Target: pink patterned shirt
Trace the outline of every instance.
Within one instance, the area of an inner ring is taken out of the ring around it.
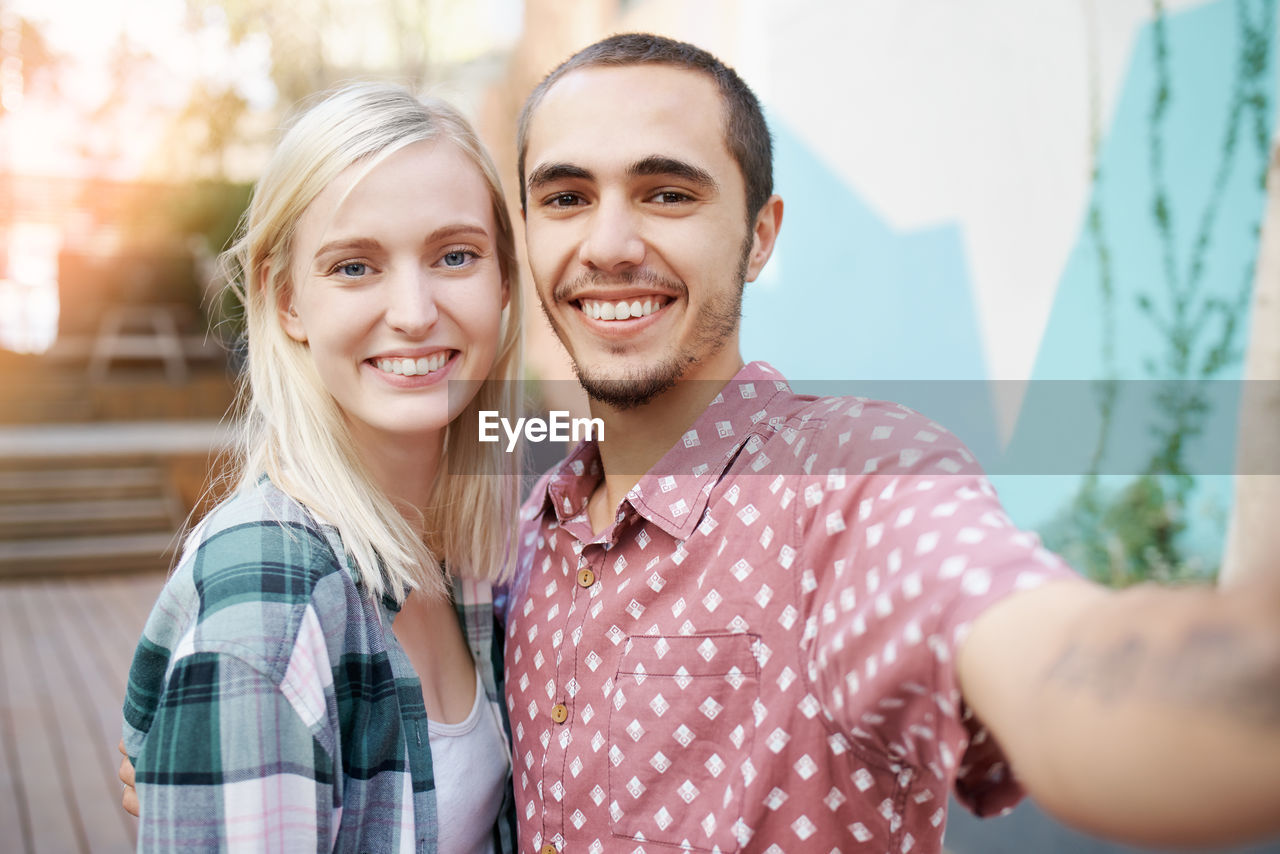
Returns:
[[[856,398],[813,398],[795,394],[771,366],[753,362],[728,384],[679,443],[626,495],[613,524],[596,537],[587,518],[586,503],[600,477],[597,447],[586,443],[540,481],[522,514],[520,567],[508,607],[507,688],[514,743],[520,849],[532,852],[668,851],[671,845],[697,851],[939,852],[949,789],[982,815],[1011,806],[1021,794],[994,742],[966,709],[957,686],[953,655],[971,620],[1005,595],[1072,572],[1009,520],[969,452],[942,427],[899,405]]]

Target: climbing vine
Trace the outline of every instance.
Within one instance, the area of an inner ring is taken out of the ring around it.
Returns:
[[[1214,573],[1186,554],[1182,542],[1195,479],[1186,462],[1187,445],[1202,434],[1211,410],[1207,385],[1243,358],[1240,331],[1251,297],[1256,255],[1242,262],[1237,285],[1226,297],[1205,292],[1209,253],[1220,216],[1223,197],[1246,144],[1256,156],[1258,185],[1265,187],[1270,132],[1267,70],[1275,25],[1275,0],[1235,0],[1239,44],[1228,110],[1209,193],[1199,213],[1185,266],[1180,261],[1179,223],[1169,196],[1165,151],[1169,113],[1174,97],[1167,20],[1163,2],[1153,0],[1152,53],[1155,81],[1146,120],[1146,159],[1151,188],[1150,214],[1158,240],[1159,260],[1149,285],[1133,289],[1138,313],[1156,332],[1162,347],[1142,359],[1145,378],[1158,381],[1150,428],[1156,448],[1134,480],[1119,491],[1103,488],[1099,476],[1112,435],[1120,385],[1116,353],[1117,288],[1101,193],[1106,177],[1099,161],[1100,127],[1096,56],[1090,55],[1090,139],[1093,193],[1086,229],[1098,271],[1103,370],[1095,395],[1101,422],[1089,469],[1069,507],[1044,529],[1046,541],[1089,575],[1118,587],[1147,579],[1174,580]],[[1256,237],[1260,223],[1250,225]]]

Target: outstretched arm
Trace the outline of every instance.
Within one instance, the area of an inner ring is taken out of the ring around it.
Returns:
[[[1255,584],[1231,590],[1141,587],[1115,593],[1084,582],[1062,581],[1009,597],[976,620],[957,660],[964,698],[998,740],[1029,794],[1065,822],[1100,835],[1146,844],[1224,844],[1280,830],[1276,806],[1280,793],[1280,584]]]

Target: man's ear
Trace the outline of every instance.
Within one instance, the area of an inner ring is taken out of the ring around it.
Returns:
[[[308,339],[304,324],[294,308],[292,287],[278,289],[277,294],[277,311],[280,324],[288,336],[299,343],[306,343]],[[271,269],[269,265],[263,264],[257,286],[268,289],[271,275]]]
[[[752,245],[748,254],[745,281],[750,282],[755,280],[771,256],[783,220],[783,199],[775,193],[763,205],[754,220],[752,235]]]

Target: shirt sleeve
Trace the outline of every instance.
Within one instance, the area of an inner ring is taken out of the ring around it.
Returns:
[[[136,760],[137,789],[140,803],[139,851],[328,851],[336,831],[335,765],[330,753],[321,746],[295,704],[273,681],[245,661],[224,653],[197,652],[178,660],[166,684],[149,731]]]
[[[902,439],[879,446],[879,457],[841,459],[857,469],[812,472],[802,523],[806,528],[806,567],[810,569],[811,658],[820,700],[848,735],[891,766],[906,765],[953,787],[958,800],[983,816],[1013,806],[1023,795],[998,746],[963,702],[955,666],[956,652],[972,621],[1006,595],[1075,574],[1032,533],[1019,530],[1005,514],[991,486],[963,444],[924,417],[912,413],[889,423]]]

